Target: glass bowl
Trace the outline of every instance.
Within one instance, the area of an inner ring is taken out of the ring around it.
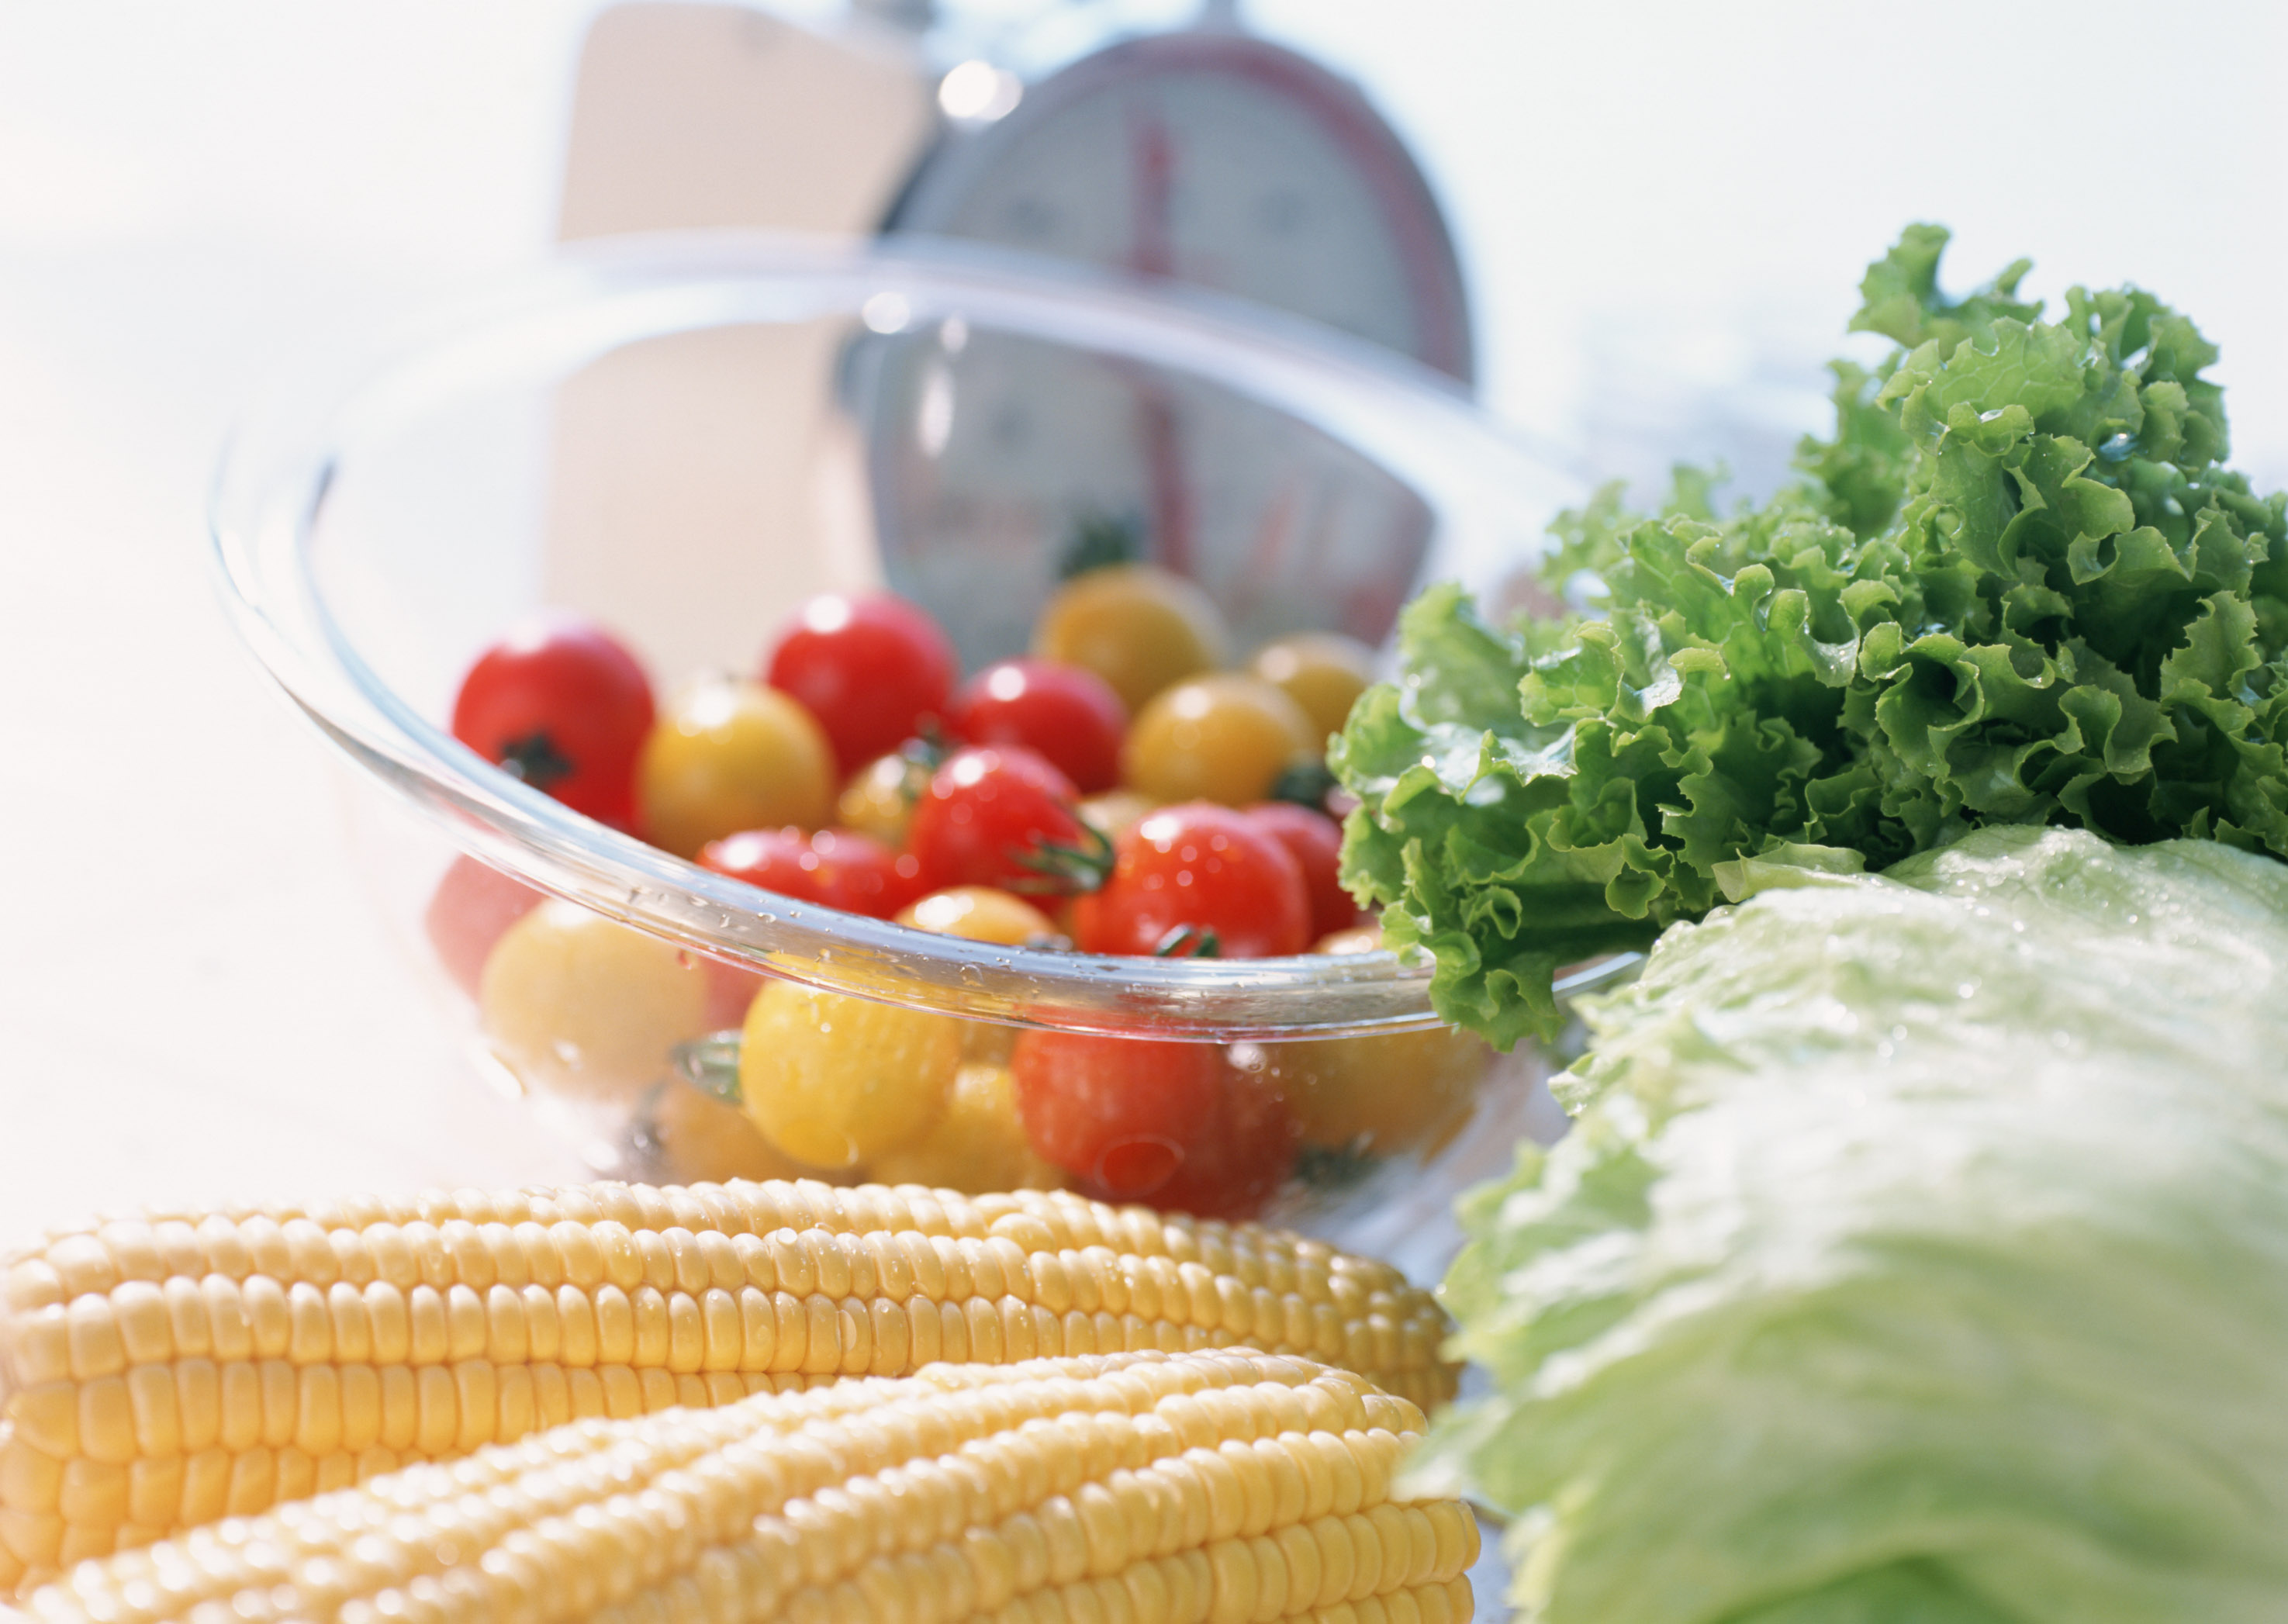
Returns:
[[[718,1039],[763,978],[973,1024],[964,1054],[997,1065],[1021,1029],[1226,1046],[1233,1077],[1307,1116],[1312,1089],[1345,1091],[1345,1122],[1307,1129],[1279,1188],[1246,1208],[1338,1227],[1498,1163],[1520,1131],[1553,1129],[1537,1056],[1495,1057],[1439,1028],[1426,1001],[1429,966],[1379,952],[1245,961],[1094,956],[937,935],[766,894],[573,812],[457,744],[446,725],[457,683],[479,651],[536,607],[569,608],[611,626],[663,685],[708,669],[752,671],[770,634],[812,592],[886,585],[937,614],[968,667],[1021,652],[1076,533],[1122,525],[1221,602],[1242,644],[1316,628],[1382,643],[1403,599],[1428,580],[1458,579],[1496,605],[1509,603],[1556,510],[1582,495],[1573,480],[1494,428],[1444,379],[1364,344],[1251,305],[957,245],[911,241],[854,246],[714,234],[594,247],[385,342],[315,362],[276,388],[233,439],[218,477],[211,522],[226,601],[246,642],[290,698],[405,818],[364,804],[359,852],[393,923],[436,970],[443,1008],[600,1169],[675,1179],[797,1170],[710,1089],[736,1073]],[[474,1004],[484,955],[437,936],[441,885],[497,929],[543,894],[626,928],[603,994],[567,989],[576,1034],[537,1045],[486,1030]],[[661,955],[706,986],[702,997],[644,993]],[[823,1176],[887,1175],[854,1153]]]

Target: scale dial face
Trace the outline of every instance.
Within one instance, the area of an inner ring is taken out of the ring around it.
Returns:
[[[1204,33],[1155,36],[1113,46],[1031,88],[1006,118],[950,140],[927,161],[896,206],[888,228],[956,236],[1194,283],[1288,310],[1383,345],[1467,383],[1472,376],[1472,342],[1459,269],[1442,217],[1423,178],[1395,136],[1353,87],[1291,51],[1243,36]]]
[[[873,502],[886,579],[939,614],[970,663],[1017,653],[1077,533],[1108,519],[1132,529],[1153,561],[1199,580],[1223,606],[1243,646],[1299,630],[1326,628],[1379,642],[1411,588],[1430,537],[1430,515],[1417,495],[1378,468],[1294,420],[1195,379],[956,324],[872,342],[853,356],[854,402],[867,430]],[[1003,121],[949,140],[926,160],[894,211],[889,228],[963,237],[1217,289],[1323,322],[1468,381],[1472,347],[1459,273],[1435,203],[1404,149],[1355,90],[1289,51],[1239,35],[1182,34],[1133,41],[1105,51],[1033,87]]]

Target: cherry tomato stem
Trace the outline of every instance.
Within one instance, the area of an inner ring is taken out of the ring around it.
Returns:
[[[1100,875],[1108,854],[1102,836],[1079,817],[1076,791],[1069,779],[1041,756],[1021,746],[998,746],[958,749],[938,768],[912,812],[907,842],[930,889],[978,884],[1021,892],[1061,894],[1083,889]]]
[[[1076,942],[1084,952],[1149,955],[1199,948],[1212,932],[1219,956],[1235,959],[1301,954],[1313,939],[1309,896],[1301,867],[1279,838],[1249,815],[1211,803],[1196,802],[1159,809],[1139,821],[1115,844],[1113,869],[1103,887],[1076,900],[1072,922]]]
[[[481,756],[576,811],[624,828],[634,821],[636,759],[655,716],[652,689],[641,666],[622,644],[585,619],[560,612],[540,614],[517,626],[478,657],[457,690],[451,723],[454,736]]]

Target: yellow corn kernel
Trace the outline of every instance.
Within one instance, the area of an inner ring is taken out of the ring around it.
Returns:
[[[68,1524],[74,1551],[107,1551],[132,1527],[165,1534],[218,1512],[258,1513],[284,1488],[424,1460],[444,1460],[551,1423],[586,1417],[632,1417],[672,1403],[718,1404],[751,1390],[857,1375],[901,1376],[931,1362],[1247,1345],[1345,1363],[1426,1409],[1450,1396],[1455,1372],[1437,1358],[1447,1324],[1433,1301],[1388,1268],[1291,1236],[1102,1206],[1059,1191],[972,1196],[918,1184],[844,1188],[799,1181],[658,1188],[607,1184],[222,1213],[89,1227],[0,1260],[0,1449],[21,1442],[63,1470],[184,1458],[174,1517],[153,1516],[161,1490],[148,1485],[114,1525]],[[42,1519],[61,1517],[38,1470],[0,1470],[0,1508],[28,1548],[62,1549]],[[74,1499],[81,1511],[115,1503],[90,1490]],[[198,1271],[152,1280],[150,1270],[179,1263]]]
[[[356,1364],[341,1367],[338,1373],[340,1424],[338,1446],[354,1455],[379,1444],[384,1421],[383,1382],[379,1374],[370,1365]]]
[[[147,1457],[174,1455],[183,1447],[183,1431],[174,1370],[166,1365],[137,1365],[124,1378],[138,1454]]]
[[[186,1460],[179,1454],[139,1459],[127,1468],[129,1519],[131,1524],[160,1530],[172,1527],[181,1503],[186,1474]]]
[[[216,1359],[240,1362],[253,1357],[254,1345],[251,1325],[241,1291],[239,1279],[219,1272],[208,1274],[200,1284],[209,1330],[209,1339]]]
[[[340,1446],[343,1436],[341,1376],[332,1367],[315,1367],[301,1370],[297,1385],[297,1409],[293,1443],[314,1458],[331,1454]]]
[[[498,1414],[497,1382],[494,1367],[482,1360],[472,1359],[455,1364],[451,1368],[455,1408],[460,1425],[451,1451],[457,1454],[465,1454],[495,1440]]]
[[[42,1452],[24,1439],[0,1434],[0,1501],[28,1513],[52,1513],[57,1509],[65,1463]]]
[[[159,1282],[139,1279],[123,1282],[108,1295],[109,1315],[115,1320],[124,1364],[161,1363],[173,1357],[176,1352],[166,1299]]]
[[[135,1457],[137,1451],[131,1406],[124,1379],[111,1375],[77,1387],[77,1420],[78,1455],[99,1462],[123,1464]]]
[[[66,1333],[68,1337],[70,1373],[74,1380],[83,1382],[116,1374],[124,1370],[126,1360],[118,1317],[107,1296],[90,1294],[75,1299],[66,1311]]]
[[[127,1466],[81,1458],[67,1463],[63,1470],[57,1507],[68,1525],[91,1529],[115,1528],[129,1520]]]
[[[290,1445],[277,1450],[277,1475],[274,1494],[279,1502],[305,1499],[315,1491],[316,1462],[305,1452]],[[123,1545],[130,1543],[127,1532],[123,1530],[119,1540]]]
[[[268,1448],[258,1446],[234,1456],[225,1498],[226,1516],[249,1516],[276,1503],[276,1472],[274,1457]]]
[[[13,1264],[0,1278],[0,1304],[11,1312],[23,1314],[42,1307],[60,1306],[69,1296],[58,1267],[45,1259],[30,1258]]]
[[[174,1527],[195,1526],[218,1520],[226,1515],[233,1456],[219,1448],[211,1448],[197,1453],[187,1459],[182,1497],[176,1517],[171,1521]]]
[[[1030,1618],[1456,1620],[1467,1618],[1476,1524],[1458,1501],[1391,1499],[1389,1462],[1420,1432],[1421,1414],[1346,1372],[1260,1353],[1137,1353],[985,1366],[933,1366],[911,1378],[865,1378],[632,1420],[578,1422],[451,1466],[417,1466],[231,1531],[82,1567],[29,1598],[45,1624],[147,1624],[178,1617],[384,1619],[449,1610],[457,1618],[579,1615],[603,1621]],[[1370,1497],[1344,1510],[1253,1483],[1303,1482],[1332,1456],[1356,1459]],[[261,1465],[291,1487],[335,1480],[345,1469],[290,1450]],[[62,1500],[135,1496],[107,1475],[66,1473]],[[1186,1446],[1180,1434],[1208,1417],[1219,1430],[1205,1445]],[[1331,1424],[1307,1433],[1286,1424],[1308,1414]]]
[[[50,1571],[60,1565],[64,1525],[60,1516],[0,1509],[0,1595],[13,1594],[29,1573]]]
[[[169,1338],[176,1358],[206,1357],[213,1352],[214,1344],[211,1323],[198,1278],[188,1273],[169,1277],[160,1286],[169,1318]]]
[[[4,1422],[16,1437],[57,1459],[68,1459],[80,1454],[79,1390],[69,1382],[59,1382],[16,1392],[8,1400]],[[0,1495],[0,1509],[10,1509],[13,1503]]]
[[[44,1261],[54,1272],[67,1302],[83,1295],[106,1293],[120,1282],[118,1269],[97,1233],[91,1231],[64,1236],[46,1248]]]

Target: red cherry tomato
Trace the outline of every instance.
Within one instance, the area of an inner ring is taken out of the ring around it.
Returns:
[[[1045,1160],[1081,1176],[1105,1199],[1125,1201],[1155,1198],[1195,1153],[1232,1071],[1220,1048],[1206,1044],[1030,1030],[1019,1034],[1010,1060],[1019,1115],[1031,1145]]]
[[[951,644],[932,618],[910,602],[889,595],[829,593],[808,599],[773,646],[765,661],[764,681],[798,700],[817,719],[832,745],[840,773],[845,778],[873,759],[892,750],[942,712],[958,667]]]
[[[957,750],[938,767],[913,811],[906,840],[931,891],[973,884],[1037,894],[1079,890],[1092,875],[1058,873],[1049,846],[1076,853],[1102,846],[1078,815],[1076,792],[1070,780],[1042,757],[1021,747],[1003,746]]]
[[[792,825],[781,829],[744,831],[707,844],[697,855],[703,867],[768,891],[875,918],[890,918],[923,894],[918,860],[910,854],[897,852],[868,836],[846,829],[823,829],[811,835]]]
[[[1073,907],[1073,936],[1082,950],[1093,953],[1252,958],[1301,954],[1313,941],[1310,902],[1302,868],[1276,836],[1247,814],[1213,803],[1193,802],[1157,810],[1140,820],[1116,843],[1113,873],[1101,888],[1078,899]]]
[[[1299,1128],[1275,1081],[1258,1071],[1229,1066],[1204,1129],[1196,1133],[1186,1157],[1175,1171],[1149,1198],[1154,1207],[1234,1222],[1257,1218],[1292,1171],[1300,1145]],[[1084,1192],[1098,1194],[1084,1178]]]
[[[768,979],[765,975],[721,961],[693,955],[703,974],[705,985],[704,1019],[709,1032],[741,1027],[748,1010]]]
[[[584,619],[552,613],[520,625],[481,655],[462,681],[451,718],[454,736],[485,757],[577,812],[624,828],[634,821],[634,764],[655,715],[651,688],[640,665],[621,644]]]
[[[495,944],[508,928],[544,900],[543,893],[470,856],[458,856],[444,873],[425,912],[424,928],[441,964],[457,985],[473,1000],[478,994],[484,965]]]
[[[1112,788],[1118,782],[1120,748],[1129,718],[1120,697],[1103,678],[1082,667],[1024,657],[998,662],[968,678],[955,693],[944,719],[954,738],[975,745],[1015,744],[1035,749],[1066,773],[1084,796]]]
[[[1292,802],[1264,802],[1244,808],[1245,814],[1274,835],[1296,860],[1302,871],[1310,903],[1313,939],[1350,928],[1359,922],[1361,909],[1339,880],[1339,860],[1342,840],[1341,826],[1325,814]]]

